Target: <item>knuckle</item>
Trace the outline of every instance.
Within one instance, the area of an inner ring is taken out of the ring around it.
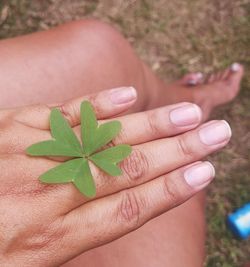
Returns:
[[[175,179],[169,179],[169,176],[167,175],[163,177],[163,188],[165,197],[167,201],[165,201],[171,205],[169,206],[175,206],[179,204],[181,200],[181,193],[179,188],[177,184],[174,180]]]
[[[9,151],[12,146],[15,145],[12,139],[10,138],[12,135],[15,136],[15,132],[16,130],[14,121],[9,117],[7,117],[0,120],[0,142],[1,148],[0,146],[0,151]]]
[[[181,158],[188,158],[186,159],[192,158],[193,154],[193,151],[187,141],[182,135],[181,137],[177,137],[177,146],[178,152]]]
[[[12,115],[8,115],[10,116],[6,116],[0,117],[0,131],[3,131],[11,127],[12,124],[13,126],[13,120]]]
[[[135,228],[139,226],[139,222],[140,222],[142,206],[136,193],[130,190],[126,190],[121,193],[121,199],[120,203],[118,207],[118,221],[119,221],[126,224],[126,226],[133,228]]]
[[[41,229],[37,229],[37,232],[32,233],[32,235],[27,237],[26,240],[25,245],[26,249],[30,250],[31,249],[33,250],[42,249],[50,246],[57,241],[61,236],[62,234],[63,233],[54,227],[52,228],[48,227],[44,228],[42,227]]]
[[[58,221],[54,221],[52,222],[48,221],[46,225],[39,223],[35,225],[33,224],[29,224],[21,231],[17,231],[12,233],[11,241],[10,241],[8,246],[5,251],[6,255],[10,256],[21,250],[30,251],[35,251],[39,254],[41,251],[44,252],[48,250],[56,250],[60,244],[61,244],[68,232],[68,228],[63,225],[62,223],[58,223]]]
[[[100,103],[99,99],[98,98],[99,95],[97,94],[92,94],[94,95],[90,95],[88,98],[88,101],[90,101],[93,107],[98,118],[102,117],[102,115],[104,112],[104,111],[101,104]]]
[[[122,162],[122,166],[121,166],[125,173],[128,178],[129,185],[132,184],[132,185],[136,182],[138,182],[143,179],[145,175],[148,171],[149,167],[149,163],[147,158],[144,153],[139,150],[137,150],[135,149],[128,158],[127,158]]]
[[[128,134],[122,126],[122,128],[119,134],[117,135],[119,136],[114,137],[116,138],[111,141],[112,145],[122,144],[128,142],[126,141],[130,139],[129,138]]]
[[[156,124],[157,120],[157,115],[155,111],[151,112],[149,112],[146,117],[147,119],[147,125],[149,129],[150,135],[155,136],[159,136],[161,131],[160,132],[160,127],[159,129],[157,122]]]
[[[74,105],[70,103],[65,103],[67,104],[64,104],[58,107],[61,112],[66,119],[68,120],[71,125],[76,125],[79,119],[79,117],[78,113],[79,113],[76,109],[75,105]]]

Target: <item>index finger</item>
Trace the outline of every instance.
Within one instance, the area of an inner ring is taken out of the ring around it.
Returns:
[[[50,105],[42,104],[8,110],[7,114],[12,114],[15,120],[24,124],[31,127],[36,128],[43,130],[49,130],[49,116],[52,108],[58,108],[69,122],[72,127],[80,124],[80,106],[83,101],[86,100],[90,101],[93,106],[95,110],[96,115],[98,119],[106,119],[117,115],[125,111],[131,107],[135,102],[137,98],[137,94],[136,90],[132,87],[122,87],[113,89],[101,91],[101,92],[73,99],[60,104]]]

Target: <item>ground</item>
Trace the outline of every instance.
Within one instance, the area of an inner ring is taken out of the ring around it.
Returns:
[[[234,102],[215,112],[212,117],[222,118],[229,121],[233,130],[233,137],[231,143],[221,152],[209,158],[216,164],[217,173],[216,180],[209,188],[207,210],[208,231],[207,248],[208,255],[205,267],[239,267],[250,258],[250,241],[242,241],[235,239],[227,228],[225,223],[226,215],[250,200],[250,168],[249,159],[250,137],[250,40],[250,0],[160,0],[156,1],[144,0],[105,0],[101,1],[93,0],[32,0],[0,0],[0,38],[6,38],[48,28],[69,20],[91,17],[95,17],[111,23],[123,33],[135,48],[140,56],[165,80],[173,80],[190,71],[201,71],[206,73],[223,68],[236,61],[245,65],[246,73],[240,95]]]

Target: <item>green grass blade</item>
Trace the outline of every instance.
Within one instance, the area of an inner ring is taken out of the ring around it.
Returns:
[[[67,146],[69,146],[77,152],[82,154],[82,148],[80,143],[74,132],[67,121],[58,109],[54,109],[51,111],[50,122],[51,132],[54,139],[55,139],[63,144],[67,144]]]
[[[91,172],[88,161],[84,161],[81,165],[73,182],[74,184],[78,189],[81,193],[88,197],[94,197],[96,194],[96,189],[93,177],[91,173]]]
[[[47,140],[49,141],[45,141],[38,143],[32,145],[26,149],[26,153],[29,155],[36,156],[58,156],[77,157],[81,157],[82,153],[80,153],[67,144],[65,142],[63,145],[63,143],[52,140]]]
[[[77,176],[80,168],[83,162],[87,160],[81,159],[74,159],[61,164],[43,174],[39,177],[40,181],[44,182],[45,183],[65,183],[74,181],[74,180]]]

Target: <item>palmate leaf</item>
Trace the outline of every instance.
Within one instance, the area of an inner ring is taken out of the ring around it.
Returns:
[[[90,159],[93,163],[108,174],[112,176],[117,176],[122,174],[122,173],[121,169],[116,165],[123,160],[130,154],[132,149],[129,145],[117,145],[119,146],[112,147],[97,153],[91,156]]]
[[[82,148],[80,143],[72,129],[71,129],[69,124],[58,109],[52,109],[50,117],[50,123],[51,133],[54,140],[50,140],[41,142],[33,145],[27,148],[26,151],[29,155],[36,156],[59,156],[78,157],[82,157]]]
[[[131,147],[128,145],[120,145],[100,151],[100,149],[109,143],[121,130],[121,123],[117,121],[113,121],[105,123],[99,126],[92,106],[87,100],[81,104],[81,124],[82,146],[67,121],[58,109],[53,109],[50,116],[50,126],[53,139],[34,144],[26,149],[27,154],[33,156],[63,156],[75,158],[61,164],[41,175],[39,178],[41,182],[55,184],[72,182],[81,193],[88,197],[94,197],[96,193],[95,183],[94,182],[89,165],[89,160],[109,175],[116,176],[122,174],[121,170],[117,165],[131,153]]]
[[[120,131],[121,129],[121,123],[118,121],[113,121],[105,123],[99,126],[98,125],[93,108],[89,102],[88,101],[84,101],[81,106],[81,132],[82,136],[83,150],[85,155],[90,155],[94,152],[110,142]]]

